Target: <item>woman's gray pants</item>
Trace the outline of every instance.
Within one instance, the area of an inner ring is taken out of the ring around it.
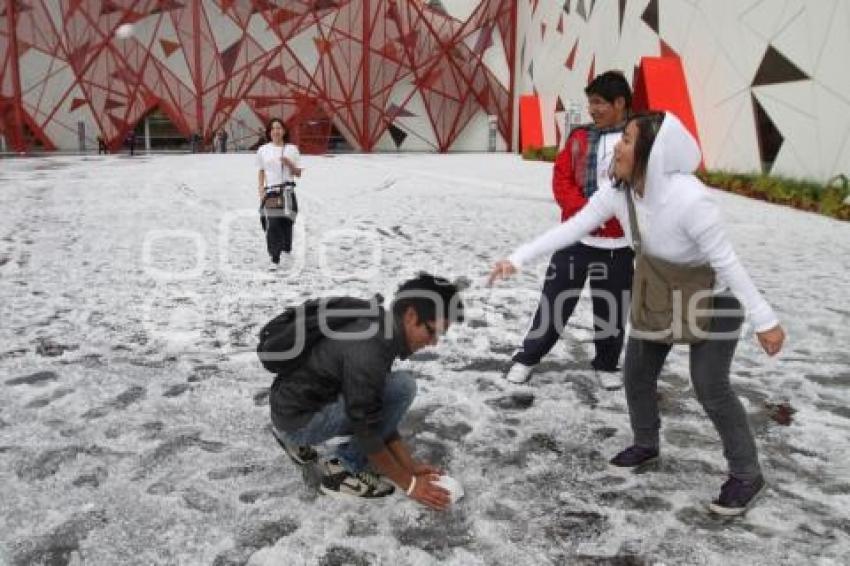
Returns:
[[[729,372],[743,320],[740,302],[732,295],[725,293],[714,296],[714,308],[739,312],[713,317],[710,330],[714,333],[726,333],[725,337],[708,339],[690,346],[690,373],[696,396],[719,433],[731,475],[747,482],[760,475],[756,445],[744,408],[730,385]],[[635,445],[657,448],[659,444],[660,419],[657,396],[657,380],[672,345],[629,337],[624,361],[624,382]]]

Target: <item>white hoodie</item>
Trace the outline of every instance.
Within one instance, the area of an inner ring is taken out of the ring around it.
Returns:
[[[758,291],[737,257],[723,229],[718,208],[709,190],[693,174],[701,160],[700,150],[694,138],[674,115],[667,112],[651,150],[647,168],[644,199],[633,193],[644,254],[674,263],[686,265],[710,264],[717,274],[718,289],[730,288],[746,308],[757,333],[778,325],[777,316]],[[519,248],[508,259],[518,268],[535,258],[573,244],[614,215],[623,227],[627,240],[633,245],[627,202],[624,190],[606,186],[600,188],[576,215]]]

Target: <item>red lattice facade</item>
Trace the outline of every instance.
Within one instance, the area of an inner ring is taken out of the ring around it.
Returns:
[[[0,130],[12,150],[25,151],[37,145],[46,149],[75,148],[81,135],[92,148],[98,135],[115,148],[146,114],[157,108],[186,137],[198,132],[208,142],[219,128],[238,129],[252,136],[269,117],[283,117],[294,133],[321,151],[332,124],[353,148],[365,151],[403,145],[410,135],[437,151],[449,151],[475,117],[496,115],[499,135],[509,144],[512,137],[512,94],[517,9],[515,0],[465,0],[463,18],[451,13],[455,0],[84,0],[0,0]],[[133,35],[123,40],[114,33],[124,22],[133,24]]]

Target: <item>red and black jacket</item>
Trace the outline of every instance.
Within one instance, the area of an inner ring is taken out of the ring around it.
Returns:
[[[590,126],[581,126],[574,129],[570,134],[566,142],[565,148],[557,156],[554,166],[552,185],[554,197],[562,211],[561,220],[565,221],[577,213],[586,203],[588,199],[584,195],[588,145],[588,131]],[[593,232],[592,236],[612,238],[620,238],[624,236],[622,228],[616,218],[610,218],[603,227]]]

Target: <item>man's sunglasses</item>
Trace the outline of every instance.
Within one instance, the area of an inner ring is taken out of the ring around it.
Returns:
[[[425,327],[432,341],[433,340],[437,338],[437,330],[434,325],[428,322],[422,322]]]

